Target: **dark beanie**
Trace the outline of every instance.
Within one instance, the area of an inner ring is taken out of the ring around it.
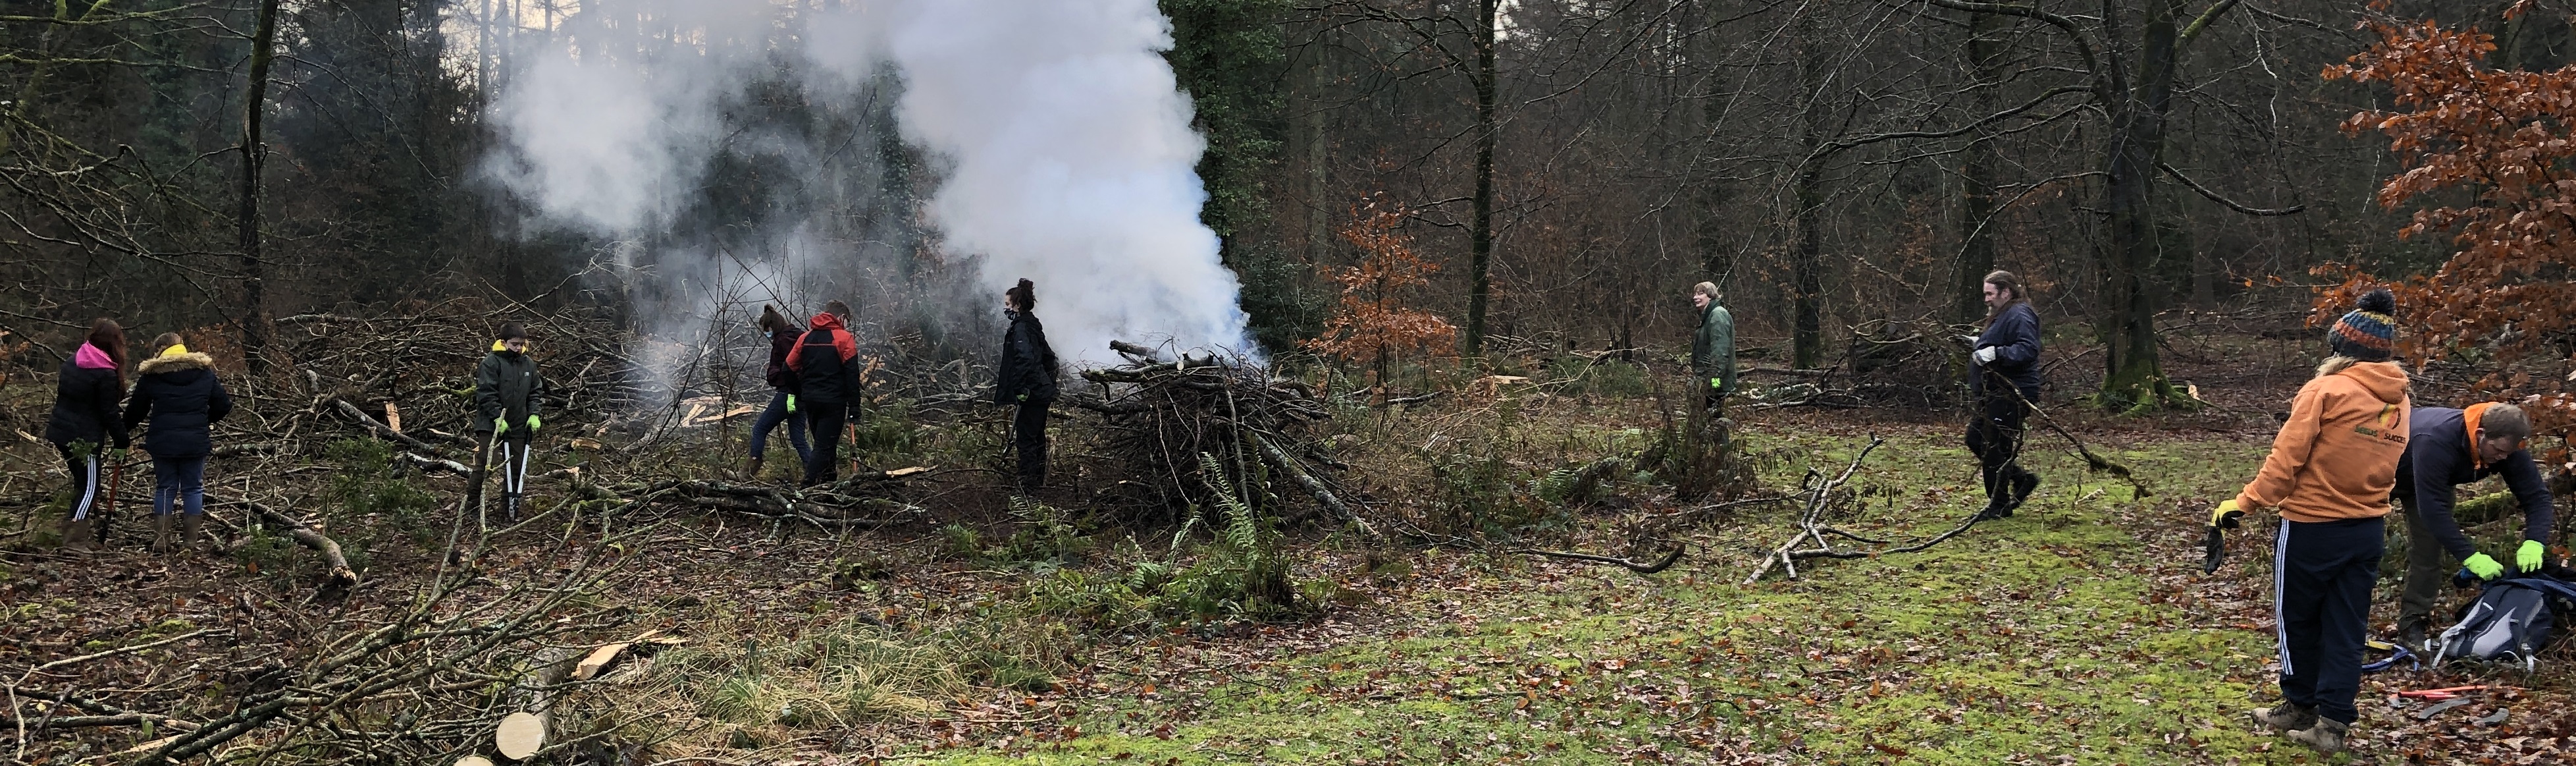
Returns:
[[[2334,355],[2351,357],[2364,362],[2385,362],[2393,356],[2395,335],[2394,318],[2394,296],[2387,289],[2374,289],[2360,298],[2357,308],[2336,321],[2329,333],[2330,350]]]

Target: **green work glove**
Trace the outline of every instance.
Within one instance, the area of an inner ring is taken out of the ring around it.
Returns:
[[[1712,389],[1723,390],[1723,380],[1718,378],[1710,378],[1709,382]]]
[[[798,401],[797,396],[793,394],[786,395],[786,412],[793,414],[797,412],[798,408]]]
[[[537,415],[532,413],[526,420],[526,425],[528,430],[532,434],[540,429],[542,424],[541,418]]]
[[[497,437],[506,433],[509,429],[506,419],[496,418],[494,422],[494,436]]]
[[[2483,580],[2493,580],[2503,573],[2503,565],[2481,551],[2472,555],[2463,562],[2465,567],[2474,575]]]
[[[1024,403],[1028,400],[1028,395],[1024,393],[1016,395],[1016,401]]]
[[[2230,499],[2219,504],[2212,512],[2208,526],[2212,528],[2237,528],[2240,524],[2239,519],[2245,515],[2236,500]]]
[[[2525,540],[2517,551],[2516,560],[2517,570],[2526,574],[2538,571],[2544,565],[2545,547],[2541,542],[2532,540]]]

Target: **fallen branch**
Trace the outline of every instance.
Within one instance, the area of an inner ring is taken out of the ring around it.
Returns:
[[[360,578],[349,565],[339,545],[304,522],[260,503],[244,499],[239,502],[254,512],[266,523],[285,529],[293,540],[321,556],[328,570],[326,587],[344,589],[356,586]]]
[[[1516,549],[1509,552],[1516,554],[1541,556],[1560,559],[1620,566],[1638,574],[1654,574],[1668,569],[1680,560],[1687,549],[1687,545],[1678,545],[1659,560],[1649,564],[1641,564],[1628,559],[1577,553],[1530,549]]]
[[[2057,423],[2046,411],[2027,399],[2015,386],[2005,386],[2018,399],[2034,413],[2038,415],[2044,425],[2070,442],[2080,457],[2086,461],[2089,471],[2108,473],[2129,483],[2135,489],[2138,499],[2154,495],[2149,488],[2129,467],[2098,456],[2080,439]]]
[[[1376,539],[1380,535],[1361,519],[1320,480],[1315,477],[1296,460],[1282,451],[1271,441],[1256,434],[1251,437],[1260,453],[1273,467],[1288,475],[1292,481],[1314,498],[1347,527],[1357,527],[1367,538]]]
[[[332,401],[335,410],[367,427],[374,435],[429,455],[444,458],[443,450],[426,442],[395,430],[346,400],[335,397]]]
[[[1872,435],[1870,443],[1857,454],[1840,474],[1830,480],[1816,481],[1821,477],[1810,469],[1808,481],[1811,487],[1807,503],[1801,514],[1797,533],[1768,553],[1754,572],[1743,581],[1744,586],[1754,584],[1776,563],[1783,567],[1791,579],[1797,578],[1793,552],[1801,551],[1799,544],[1812,537],[1819,549],[1830,551],[1832,546],[1824,540],[1822,519],[1831,499],[1833,491],[1849,480],[1869,454],[1886,443],[1884,438]]]

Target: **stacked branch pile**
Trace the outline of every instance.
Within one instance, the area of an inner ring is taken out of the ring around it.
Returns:
[[[1119,485],[1134,488],[1151,504],[1170,511],[1191,507],[1218,507],[1209,496],[1221,487],[1240,487],[1248,504],[1268,500],[1266,479],[1279,479],[1315,501],[1319,509],[1341,523],[1367,529],[1329,476],[1308,463],[1315,449],[1306,437],[1310,424],[1330,418],[1310,386],[1300,381],[1271,379],[1266,368],[1240,358],[1183,355],[1165,362],[1152,350],[1132,343],[1112,342],[1110,347],[1127,359],[1125,364],[1082,371],[1081,378],[1093,385],[1069,398],[1075,405],[1100,414],[1106,421],[1107,449],[1130,472]],[[1214,477],[1202,475],[1211,464],[1228,475]]]

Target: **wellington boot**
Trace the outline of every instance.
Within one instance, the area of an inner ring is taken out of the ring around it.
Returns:
[[[2284,701],[2276,706],[2251,710],[2251,717],[2259,724],[2283,733],[2287,733],[2310,727],[2320,720],[2314,709]]]
[[[64,548],[77,550],[90,549],[93,545],[94,519],[72,520],[66,518],[59,536]]]
[[[2330,754],[2344,750],[2349,724],[2326,719],[2319,718],[2312,726],[2288,733],[2288,738],[2308,745],[2320,752]]]
[[[2040,483],[2039,475],[2025,470],[2017,472],[2011,479],[2009,484],[2010,498],[2007,510],[2022,506]]]
[[[184,545],[191,549],[211,552],[213,546],[203,535],[204,514],[185,515],[181,522],[182,534],[181,538]]]
[[[171,552],[173,548],[174,525],[172,515],[164,513],[154,515],[155,536],[150,548],[151,552],[157,554],[165,554]]]

